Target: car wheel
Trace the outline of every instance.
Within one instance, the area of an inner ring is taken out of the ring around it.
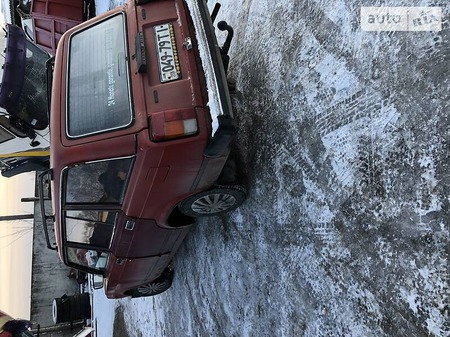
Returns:
[[[226,186],[222,187],[216,187],[187,198],[178,205],[181,212],[189,216],[195,217],[212,216],[231,211],[240,206],[245,200],[247,195],[245,189],[240,186]]]
[[[162,293],[170,288],[172,284],[173,278],[173,263],[171,262],[166,269],[162,275],[150,283],[140,286],[129,291],[129,295],[130,295],[134,298],[143,297],[154,296]]]
[[[163,280],[159,282],[153,282],[143,286],[133,289],[132,293],[132,297],[136,298],[137,297],[144,297],[157,295],[165,291],[170,288],[170,285],[168,280]]]

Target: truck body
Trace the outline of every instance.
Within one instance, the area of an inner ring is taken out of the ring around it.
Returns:
[[[40,46],[53,55],[56,53],[56,49],[59,41],[64,32],[86,20],[95,16],[95,5],[93,0],[79,0],[75,1],[71,0],[33,0],[31,6],[31,17],[33,28],[33,37],[36,44]]]
[[[46,62],[51,56],[27,39],[22,28],[8,23],[4,28],[7,35],[0,37],[0,44],[4,46],[4,51],[0,73],[1,82],[0,91],[0,166],[2,175],[9,176],[28,171],[47,167],[48,162],[49,128],[47,90],[47,75]]]
[[[237,208],[245,199],[245,190],[229,177],[223,177],[223,169],[228,162],[232,142],[236,132],[221,51],[217,43],[213,25],[205,1],[166,0],[133,1],[81,24],[66,32],[59,41],[54,67],[50,120],[51,139],[49,172],[40,175],[39,184],[42,192],[45,176],[51,181],[53,214],[43,218],[53,220],[57,247],[48,242],[49,248],[57,249],[61,259],[70,267],[103,276],[106,295],[111,298],[129,296],[138,297],[158,294],[170,288],[173,276],[173,257],[197,216],[214,215]],[[232,28],[222,22],[222,28],[231,32]]]

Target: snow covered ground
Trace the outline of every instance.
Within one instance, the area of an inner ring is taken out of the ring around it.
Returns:
[[[450,139],[449,100],[450,46],[449,9],[447,1],[382,1],[383,6],[441,6],[443,10],[443,29],[439,32],[367,32],[360,30],[360,6],[379,6],[379,1],[357,0],[223,0],[219,16],[235,28],[229,75],[236,80],[238,92],[232,96],[240,131],[236,146],[248,181],[249,198],[241,208],[231,214],[199,221],[176,256],[176,274],[172,289],[154,298],[108,301],[100,290],[95,292],[94,305],[99,337],[119,336],[119,321],[128,336],[397,336],[450,336],[449,301],[449,224],[450,188],[449,167]],[[97,11],[118,4],[97,0]]]

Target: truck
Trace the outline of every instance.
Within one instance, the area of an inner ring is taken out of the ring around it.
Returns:
[[[50,55],[27,39],[23,29],[11,24],[6,24],[3,28],[6,34],[0,37],[0,45],[4,46],[1,61],[0,77],[1,81],[0,90],[0,169],[3,176],[9,177],[24,172],[48,168],[49,126],[49,120],[48,116],[49,104],[47,93],[48,79],[46,65]]]
[[[247,194],[236,168],[236,161],[230,155],[237,129],[233,114],[227,78],[228,54],[234,31],[226,22],[213,23],[220,7],[217,3],[211,14],[204,0],[131,0],[121,6],[70,29],[60,39],[54,60],[50,115],[50,168],[39,175],[38,183],[41,208],[48,248],[57,251],[62,261],[72,268],[102,277],[104,290],[108,298],[156,296],[170,288],[174,275],[173,257],[198,217],[217,215],[234,210],[245,201]],[[48,192],[51,196],[52,210],[48,215],[43,200]],[[219,47],[216,31],[223,31],[225,43]],[[48,229],[52,223],[54,231]]]

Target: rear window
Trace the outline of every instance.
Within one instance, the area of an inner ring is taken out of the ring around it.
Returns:
[[[125,32],[125,14],[118,14],[73,35],[69,42],[68,74],[67,91],[67,136],[75,138],[125,127],[131,124],[132,120],[131,97],[129,81],[129,74],[127,44]]]

